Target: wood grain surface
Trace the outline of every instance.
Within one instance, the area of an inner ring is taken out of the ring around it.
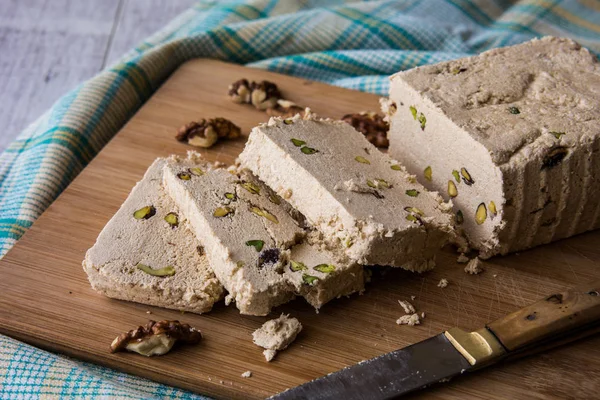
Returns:
[[[176,153],[183,154],[191,148],[174,140],[174,132],[181,124],[200,117],[222,116],[238,123],[246,135],[250,128],[268,117],[249,106],[233,104],[225,95],[229,83],[240,78],[273,80],[279,84],[286,97],[323,115],[339,119],[344,113],[378,109],[376,96],[209,60],[194,60],[181,67],[60,196],[0,263],[0,331],[35,345],[169,384],[221,398],[261,398],[368,358],[417,342],[455,326],[472,330],[564,288],[591,281],[600,275],[600,232],[592,232],[529,251],[489,260],[482,275],[467,275],[449,248],[440,253],[436,270],[420,275],[395,269],[377,271],[365,294],[332,301],[317,314],[301,299],[278,308],[271,317],[285,312],[299,318],[304,327],[296,342],[267,364],[260,349],[252,343],[251,333],[269,318],[241,316],[235,308],[219,304],[208,315],[187,314],[109,299],[92,291],[80,264],[85,252],[155,157]],[[600,347],[600,337],[596,336],[549,352],[478,372],[420,394],[424,398],[447,399],[467,398],[502,399],[594,398],[600,391]],[[165,356],[148,359],[134,354],[109,354],[109,345],[116,335],[150,319],[180,319],[201,329],[206,339],[198,346],[178,349]],[[231,163],[244,146],[244,139],[223,143],[205,152],[208,159]],[[411,300],[419,312],[427,314],[418,327],[397,326],[395,320],[404,313],[397,300]],[[442,277],[451,283],[443,289],[436,286]],[[253,377],[244,379],[240,375],[250,369]]]

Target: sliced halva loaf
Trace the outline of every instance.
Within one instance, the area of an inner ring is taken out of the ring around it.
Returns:
[[[547,37],[516,46],[491,50],[478,56],[421,67],[399,73],[391,77],[390,99],[393,103],[387,107],[391,122],[390,139],[390,154],[397,158],[429,188],[440,191],[452,200],[457,217],[472,247],[479,250],[482,257],[520,250],[600,227],[600,159],[597,155],[600,148],[600,66],[592,54],[571,40]]]
[[[223,288],[214,275],[200,243],[189,229],[187,221],[162,187],[162,176],[165,159],[158,159],[150,167],[141,181],[135,186],[122,206],[103,229],[93,247],[87,251],[83,266],[93,288],[109,297],[163,307],[200,313],[210,311],[214,303],[222,298]]]
[[[310,238],[300,215],[293,215],[291,207],[255,177],[244,171],[208,170],[202,159],[192,154],[187,159],[172,157],[165,168],[164,181],[168,192],[189,219],[194,232],[203,243],[216,275],[229,293],[229,299],[234,300],[241,313],[252,315],[267,315],[273,307],[291,300],[297,294],[303,295],[316,309],[333,298],[362,290],[364,286],[363,270],[361,266],[323,248],[320,243]],[[309,246],[309,250],[304,252],[304,246]],[[303,246],[295,250],[296,245]]]
[[[343,248],[348,257],[362,264],[393,265],[416,271],[423,271],[433,267],[436,252],[446,241],[451,232],[449,207],[440,196],[425,189],[394,160],[380,152],[352,127],[344,122],[321,119],[307,111],[304,117],[297,116],[287,119],[275,118],[253,129],[240,159],[242,166],[249,169],[305,216],[310,224],[320,230],[331,246]]]

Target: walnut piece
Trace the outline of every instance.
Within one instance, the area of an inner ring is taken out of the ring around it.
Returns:
[[[269,108],[273,108],[277,103],[278,100],[281,99],[281,94],[276,84],[264,80],[259,82],[253,82],[250,84],[251,94],[251,102],[257,109],[261,110],[265,110]]]
[[[389,125],[382,116],[374,112],[362,112],[355,114],[347,114],[340,119],[354,127],[358,131],[362,133],[367,139],[371,143],[377,147],[386,148],[389,146],[389,142],[387,138],[387,133],[389,129]]]
[[[213,127],[217,134],[219,138],[234,139],[238,138],[241,134],[241,129],[236,125],[231,122],[231,121],[224,118],[217,117],[208,121]]]
[[[182,126],[177,132],[175,137],[178,141],[185,142],[193,146],[205,148],[209,148],[217,142],[219,138],[235,139],[241,135],[241,129],[230,121],[223,118],[203,119],[197,121],[193,121]]]
[[[229,86],[228,94],[232,99],[236,103],[243,104],[250,103],[250,97],[251,93],[249,81],[245,79],[240,79]]]
[[[288,100],[279,99],[274,107],[266,109],[266,113],[270,116],[278,116],[284,118],[289,118],[294,116],[299,113],[301,117],[304,117],[305,112],[305,108],[299,106],[295,103]]]
[[[202,338],[201,332],[187,324],[174,320],[173,321],[165,320],[158,322],[151,320],[146,325],[122,334],[113,340],[110,347],[111,353],[114,353],[125,350],[138,353],[146,356],[163,355],[170,351],[174,344],[178,341],[187,344],[197,344]]]
[[[265,80],[258,82],[254,81],[250,82],[246,79],[240,79],[229,86],[228,94],[231,98],[233,102],[241,104],[251,104],[260,110],[264,110],[277,107],[277,102],[281,99],[281,94],[276,84]]]

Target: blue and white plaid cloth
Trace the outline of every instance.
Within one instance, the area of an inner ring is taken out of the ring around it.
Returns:
[[[420,65],[467,56],[495,47],[515,44],[545,35],[571,37],[598,55],[600,51],[600,2],[596,0],[400,0],[361,2],[313,0],[202,1],[124,56],[122,60],[64,96],[49,110],[21,134],[0,157],[0,257],[5,254],[58,195],[179,65],[192,58],[202,57],[219,59],[359,90],[385,95],[388,87],[387,75]],[[39,397],[93,397],[97,396],[125,398],[199,398],[192,394],[104,368],[64,358],[0,336],[0,397],[9,399]]]

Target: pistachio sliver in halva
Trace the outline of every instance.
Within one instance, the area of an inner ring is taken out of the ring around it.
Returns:
[[[146,273],[153,276],[164,277],[170,276],[174,275],[176,271],[175,271],[174,267],[170,266],[167,266],[163,268],[158,269],[154,269],[147,265],[141,263],[137,263],[136,267]]]

